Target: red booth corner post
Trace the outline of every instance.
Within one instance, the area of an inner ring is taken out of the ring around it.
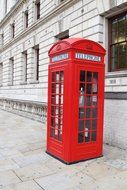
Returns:
[[[47,131],[47,153],[55,157],[68,164],[80,161],[98,157],[102,156],[103,152],[103,123],[104,101],[104,70],[105,66],[104,63],[105,49],[99,44],[93,41],[85,39],[79,38],[70,38],[58,42],[52,46],[49,52],[50,61],[48,69],[48,108]]]

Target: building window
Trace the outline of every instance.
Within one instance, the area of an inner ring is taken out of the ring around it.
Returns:
[[[0,34],[0,45],[3,46],[4,44],[4,33]]]
[[[24,23],[26,29],[28,26],[28,10],[26,10],[24,14],[24,19],[25,25]]]
[[[39,19],[40,17],[40,0],[36,0],[35,4],[36,6],[36,19]]]
[[[67,31],[62,32],[55,36],[55,37],[57,41],[62,40],[68,38],[69,38],[69,30],[65,30]]]
[[[3,63],[0,63],[0,86],[2,86],[3,80]]]
[[[11,57],[9,61],[10,65],[10,79],[9,83],[10,85],[14,85],[14,58],[12,56],[12,59]]]
[[[39,45],[38,45],[34,47],[35,55],[35,81],[39,81]]]
[[[11,37],[14,38],[15,36],[15,23],[11,24]]]
[[[109,71],[117,71],[127,69],[127,31],[127,13],[124,13],[124,14],[114,17],[109,20],[109,50],[110,58],[109,63],[110,61]]]
[[[28,61],[27,63],[28,58],[27,51],[26,51],[22,53],[23,55],[23,82],[27,82],[28,78],[28,66],[27,68],[28,64]]]

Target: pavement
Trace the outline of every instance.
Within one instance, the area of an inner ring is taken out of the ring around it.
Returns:
[[[124,150],[106,145],[104,145],[104,156],[100,158],[82,162],[76,164],[70,165],[66,165],[54,158],[45,153],[46,147],[46,127],[42,123],[32,120],[7,112],[0,110],[0,189],[5,190],[127,190],[127,150]]]

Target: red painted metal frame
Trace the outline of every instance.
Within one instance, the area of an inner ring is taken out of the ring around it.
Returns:
[[[102,156],[103,148],[103,123],[104,101],[104,58],[105,52],[104,48],[95,42],[88,40],[77,38],[72,38],[64,40],[58,42],[50,49],[49,54],[50,60],[48,78],[48,107],[47,130],[47,153],[48,153],[57,158],[68,164],[80,161],[98,157]],[[97,134],[97,138],[96,142],[82,143],[78,143],[78,132],[79,98],[79,86],[80,72],[81,70],[86,71],[97,72],[99,77],[98,82],[98,115]],[[52,72],[56,72],[58,71],[64,71],[64,97],[63,102],[64,100],[63,109],[63,136],[61,141],[55,139],[50,136],[51,116],[51,92]],[[101,57],[100,62],[81,59],[75,59],[75,53],[77,52]],[[57,62],[57,61],[52,62],[52,58],[59,55],[67,53],[68,55],[68,59],[63,59]]]

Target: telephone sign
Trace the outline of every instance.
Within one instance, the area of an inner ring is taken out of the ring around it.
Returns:
[[[79,38],[70,38],[68,39],[62,40],[53,45],[49,51],[50,61],[48,71],[48,108],[47,131],[47,153],[55,157],[68,164],[80,161],[98,157],[102,156],[103,142],[103,121],[104,99],[104,60],[105,50],[102,46],[97,43],[90,40]]]

